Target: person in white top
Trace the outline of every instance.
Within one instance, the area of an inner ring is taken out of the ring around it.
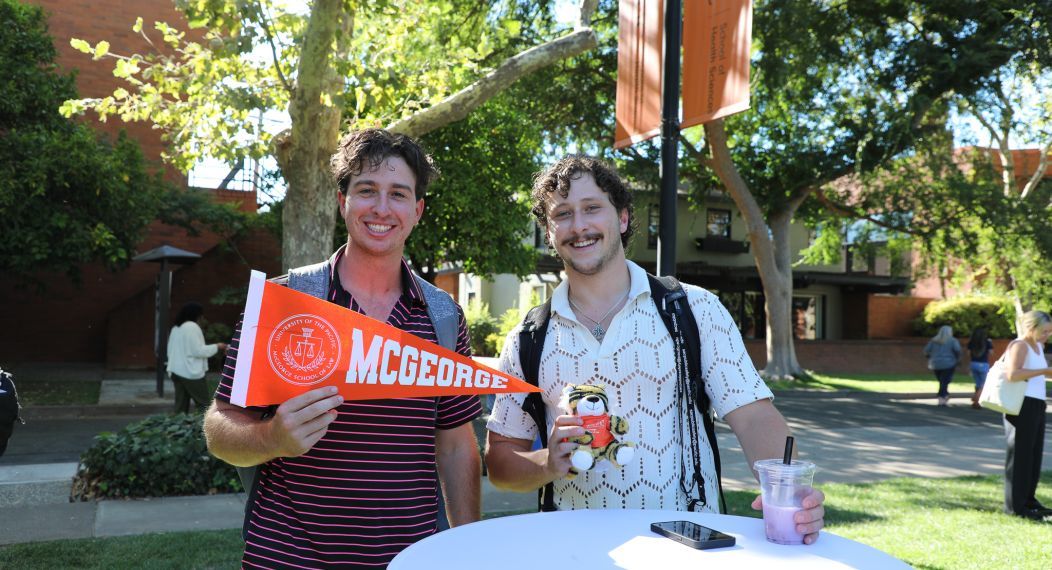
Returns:
[[[1004,424],[1007,446],[1005,470],[1005,513],[1035,520],[1052,520],[1052,511],[1036,500],[1036,488],[1040,478],[1046,422],[1046,379],[1052,378],[1052,371],[1044,354],[1044,345],[1052,333],[1052,317],[1047,313],[1040,311],[1030,311],[1021,316],[1019,331],[1020,341],[1014,341],[1008,346],[1007,371],[1007,381],[1027,382],[1023,405],[1018,415],[1004,415]]]
[[[612,167],[592,158],[572,156],[563,159],[535,177],[532,210],[564,265],[566,279],[553,293],[550,319],[537,378],[546,407],[548,448],[531,450],[539,429],[522,407],[525,394],[497,395],[489,422],[486,458],[491,483],[500,488],[525,492],[553,483],[555,507],[559,509],[600,508],[687,509],[718,511],[715,464],[703,429],[695,446],[682,432],[684,410],[697,414],[694,406],[677,403],[677,377],[672,340],[657,311],[644,269],[626,260],[625,249],[633,229],[631,195]],[[702,339],[700,361],[712,407],[735,431],[749,462],[782,456],[789,428],[772,403],[772,395],[752,365],[734,321],[715,296],[700,288],[683,284]],[[565,439],[585,434],[580,420],[556,407],[566,384],[605,384],[611,408],[629,421],[631,441],[636,443],[635,458],[622,468],[599,473],[587,471],[569,480],[570,456],[577,446]],[[814,489],[804,500],[804,508],[794,518],[807,544],[814,543],[824,523],[824,493]],[[508,335],[499,364],[502,371],[522,377],[517,328]],[[693,481],[685,481],[684,466],[691,462],[692,447],[701,459],[704,494],[694,495]],[[752,508],[762,508],[758,496]]]
[[[205,344],[203,332],[197,322],[204,312],[202,306],[195,302],[188,302],[180,309],[168,339],[167,350],[167,371],[171,378],[175,387],[175,413],[189,413],[191,398],[198,412],[203,412],[208,406],[210,399],[204,378],[207,371],[207,360],[219,350],[226,350],[226,343]]]

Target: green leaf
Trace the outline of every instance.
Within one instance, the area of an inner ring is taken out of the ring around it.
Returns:
[[[110,43],[104,40],[98,43],[94,49],[93,60],[98,60],[105,56],[109,51]]]
[[[89,54],[92,53],[92,49],[90,45],[87,41],[81,39],[73,38],[70,41],[71,47],[83,53]]]

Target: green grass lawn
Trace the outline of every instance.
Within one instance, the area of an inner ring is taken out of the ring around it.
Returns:
[[[873,546],[921,569],[991,568],[1032,569],[1052,568],[1052,524],[1033,522],[1001,514],[1003,487],[1001,476],[973,476],[948,479],[901,478],[870,484],[830,484],[821,486],[827,497],[827,529],[835,534]],[[0,569],[93,568],[237,568],[242,547],[239,530],[221,531],[160,534],[130,537],[57,541],[16,545],[0,548]],[[756,493],[743,491],[727,493],[730,514],[759,517],[749,506]],[[1045,471],[1039,489],[1039,500],[1052,505],[1052,471]]]
[[[826,484],[821,487],[826,496],[827,528],[830,532],[874,547],[890,554],[920,569],[1001,568],[1024,569],[1052,569],[1052,523],[1040,523],[1002,514],[1003,496],[1003,478],[997,475],[941,479],[899,478],[871,484]],[[756,492],[732,492],[727,495],[729,512],[744,516],[757,516],[749,506]],[[1038,489],[1038,499],[1045,504],[1052,504],[1052,471],[1044,471]]]
[[[938,388],[938,383],[932,374],[831,374],[812,373],[812,378],[798,380],[769,382],[769,387],[774,390],[807,390],[830,391],[838,390],[891,393],[930,393],[934,396]],[[950,391],[971,393],[974,389],[974,382],[970,374],[956,374],[950,386]]]
[[[17,388],[20,402],[24,405],[92,405],[98,403],[101,385],[100,381],[71,380],[67,381],[55,380],[18,381]]]

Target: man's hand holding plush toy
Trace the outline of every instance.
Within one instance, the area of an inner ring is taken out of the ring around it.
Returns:
[[[561,415],[555,418],[553,426],[548,438],[548,455],[546,465],[546,469],[550,476],[551,480],[557,480],[568,476],[572,468],[571,457],[579,445],[573,441],[575,438],[583,436],[586,432],[582,426],[582,419],[573,415]]]
[[[582,471],[586,471],[598,467],[603,471],[611,466],[620,468],[634,457],[635,449],[634,443],[623,440],[623,436],[629,431],[629,423],[623,418],[611,413],[608,397],[603,385],[567,385],[564,389],[560,407],[569,411],[578,419],[584,431],[583,435],[570,436],[569,441],[580,445],[569,455],[572,466],[565,476],[571,479]]]

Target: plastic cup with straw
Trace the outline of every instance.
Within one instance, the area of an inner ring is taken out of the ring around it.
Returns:
[[[792,459],[795,440],[789,435],[786,439],[784,453],[782,458],[759,460],[754,465],[760,479],[765,529],[768,541],[780,544],[803,544],[803,533],[799,532],[793,516],[802,509],[802,501],[811,491],[815,467],[813,462]]]

